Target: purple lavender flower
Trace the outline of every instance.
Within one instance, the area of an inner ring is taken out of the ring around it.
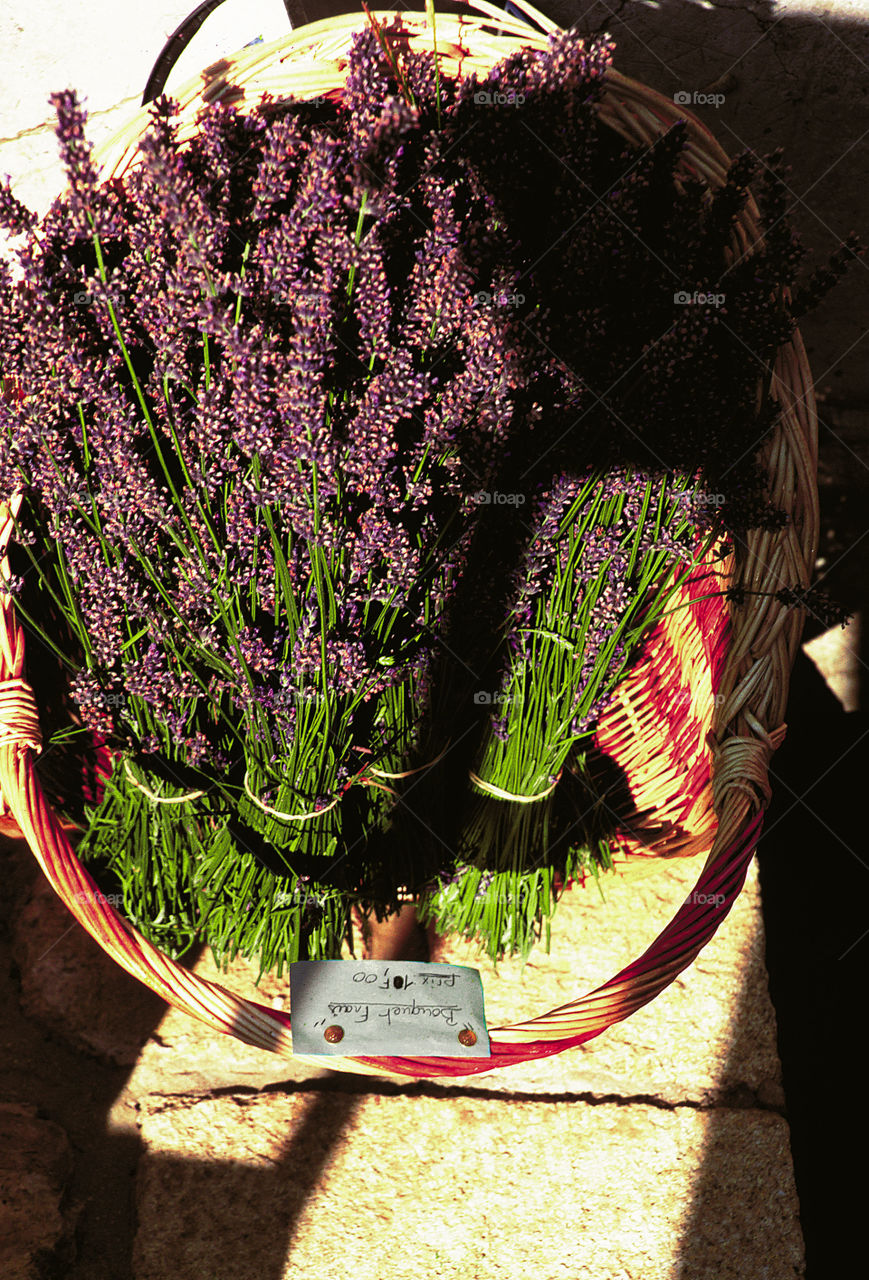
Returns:
[[[37,220],[36,215],[18,200],[11,190],[8,175],[0,181],[0,228],[13,235],[21,235],[32,229]]]

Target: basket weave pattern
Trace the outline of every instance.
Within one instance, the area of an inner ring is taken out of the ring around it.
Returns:
[[[817,547],[817,427],[811,377],[799,334],[778,355],[771,390],[782,411],[761,456],[768,473],[771,500],[789,515],[788,525],[774,532],[753,531],[726,561],[711,562],[681,589],[684,605],[662,619],[646,643],[643,661],[628,674],[598,728],[596,742],[630,780],[633,810],[619,815],[622,834],[614,862],[622,872],[653,857],[707,855],[697,885],[659,937],[639,958],[601,987],[558,1008],[514,1025],[490,1028],[491,1059],[333,1057],[309,1060],[336,1069],[396,1077],[463,1076],[557,1053],[591,1039],[651,1001],[688,966],[717,930],[743,885],[769,800],[768,763],[782,739],[789,678],[802,628],[802,615],[770,597],[751,596],[739,607],[719,595],[697,602],[696,597],[730,586],[769,592],[809,585]],[[170,1003],[221,1031],[278,1054],[292,1056],[290,1017],[190,973],[142,938],[107,901],[80,863],[40,787],[33,765],[41,746],[38,712],[24,674],[24,639],[9,595],[0,591],[0,814],[10,810],[46,875],[73,915],[117,962]],[[214,101],[255,104],[266,94],[280,98],[340,97],[351,39],[366,19],[349,15],[312,24],[273,44],[255,46],[207,70],[178,94],[182,137],[192,137],[202,107]],[[652,90],[610,70],[599,117],[634,145],[647,146],[677,119],[689,120],[684,169],[714,188],[723,184],[729,159],[701,123]],[[548,38],[482,0],[474,0],[475,14],[438,17],[436,45],[442,71],[449,76],[483,72],[521,46],[545,49]],[[133,163],[149,114],[143,109],[98,155],[103,179],[122,176]],[[432,49],[432,31],[423,14],[401,14],[402,36],[415,48]],[[737,226],[735,251],[742,252],[758,241],[756,206],[749,200]],[[20,498],[0,504],[0,560],[4,556]],[[521,6],[544,32],[558,28],[523,2]],[[396,15],[384,12],[376,17],[388,24]]]

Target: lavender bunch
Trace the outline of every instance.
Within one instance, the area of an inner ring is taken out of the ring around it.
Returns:
[[[659,616],[680,581],[695,568],[711,545],[711,536],[693,546],[697,530],[680,500],[685,496],[685,482],[674,487],[667,479],[612,471],[604,479],[595,474],[576,480],[565,478],[539,501],[540,515],[517,581],[517,596],[506,639],[512,657],[496,699],[503,714],[492,717],[474,774],[476,789],[491,796],[502,790],[521,802],[507,807],[483,803],[468,842],[483,866],[493,855],[514,863],[533,835],[546,800],[555,790],[567,759],[591,736],[591,726],[606,707],[650,618]],[[519,828],[519,814],[528,815]],[[493,822],[491,811],[502,816]]]
[[[454,736],[475,718],[465,713],[469,692],[459,666],[485,673],[482,725],[465,760],[473,785],[459,816],[444,819],[446,794],[456,791],[457,770],[444,766],[442,798],[433,787],[414,829],[425,849],[427,829],[459,852],[423,894],[422,913],[444,929],[476,937],[494,957],[528,949],[547,924],[560,890],[577,868],[606,868],[613,817],[589,784],[585,761],[594,727],[645,634],[664,611],[674,588],[719,539],[739,540],[750,527],[781,527],[756,456],[778,412],[769,395],[773,360],[794,331],[794,311],[787,302],[803,252],[786,216],[786,189],[779,155],[767,158],[758,192],[763,243],[744,256],[734,251],[733,226],[761,165],[750,153],[736,158],[718,192],[675,173],[687,138],[680,123],[642,152],[600,127],[593,113],[613,48],[604,41],[586,47],[566,34],[552,38],[547,54],[519,52],[495,70],[484,86],[520,109],[493,111],[491,129],[473,128],[470,103],[492,98],[467,81],[445,121],[461,135],[464,165],[472,183],[494,203],[508,288],[484,301],[501,309],[523,373],[516,414],[521,424],[488,487],[509,501],[490,539],[477,537],[478,556],[466,573],[467,627],[448,632],[458,658],[443,681],[456,695],[443,698],[440,718]],[[850,239],[827,273],[818,272],[797,300],[817,302],[859,250]],[[481,551],[496,548],[500,573]],[[487,242],[480,237],[477,261],[486,261]],[[566,504],[581,495],[563,524]]]
[[[473,307],[474,278],[463,262],[461,222],[480,221],[478,198],[458,190],[437,170],[437,142],[416,145],[412,200],[389,172],[372,182],[380,153],[395,167],[395,139],[419,128],[393,95],[383,60],[363,37],[352,61],[343,110],[299,106],[277,115],[213,110],[190,148],[178,146],[171,102],[157,102],[138,166],[121,184],[98,186],[85,137],[85,115],[71,93],[54,96],[69,190],[19,254],[20,281],[5,280],[2,369],[29,393],[4,405],[0,487],[27,486],[29,529],[47,529],[55,553],[47,559],[23,540],[31,571],[64,617],[80,653],[55,651],[68,665],[83,728],[103,735],[122,758],[100,819],[89,811],[81,854],[108,863],[130,889],[127,906],[142,928],[177,892],[140,871],[149,860],[147,810],[157,804],[167,866],[187,838],[196,845],[184,886],[186,921],[207,917],[211,944],[232,945],[218,906],[236,859],[245,871],[244,892],[268,908],[252,931],[269,962],[286,949],[265,920],[287,880],[344,903],[396,879],[374,866],[370,848],[393,791],[375,780],[406,765],[437,621],[460,569],[467,490],[510,422],[510,381],[503,377],[504,341],[493,316]],[[124,853],[111,851],[111,807],[138,817]],[[33,224],[9,196],[6,222]],[[332,912],[328,948],[341,936]],[[24,596],[20,610],[39,628]]]
[[[660,618],[674,592],[710,551],[717,534],[703,507],[698,479],[652,477],[615,469],[605,475],[565,478],[538,498],[526,555],[515,577],[515,603],[505,626],[508,657],[498,691],[482,700],[493,707],[470,775],[478,798],[463,828],[458,854],[464,868],[441,876],[423,900],[421,914],[444,931],[479,936],[494,958],[513,952],[525,953],[553,912],[561,887],[572,878],[610,868],[611,816],[591,789],[576,784],[585,775],[594,729],[653,619]],[[567,796],[580,811],[581,822],[566,807]],[[502,910],[487,913],[489,902],[498,901]]]

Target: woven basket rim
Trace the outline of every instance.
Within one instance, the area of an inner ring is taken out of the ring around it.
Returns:
[[[310,1058],[315,1065],[368,1074],[423,1078],[440,1075],[467,1075],[558,1052],[587,1041],[649,1002],[689,965],[714,934],[740,890],[758,838],[769,797],[768,760],[785,733],[783,722],[790,674],[802,628],[802,617],[771,598],[752,605],[727,609],[730,630],[710,732],[711,847],[693,894],[645,953],[601,987],[553,1011],[510,1026],[490,1028],[492,1059]],[[116,961],[169,1002],[217,1029],[284,1056],[293,1056],[289,1017],[188,972],[144,940],[98,892],[46,801],[33,768],[35,705],[23,690],[24,642],[10,595],[0,592],[0,805],[4,797],[50,882],[79,922]],[[817,425],[811,376],[799,332],[776,360],[772,391],[783,412],[761,455],[770,477],[772,496],[791,516],[785,531],[754,532],[716,573],[734,586],[807,586],[817,546]],[[191,80],[176,97],[192,119],[197,103],[225,100],[242,84],[263,84],[258,68],[285,81],[284,96],[317,96],[317,91],[340,91],[350,36],[367,24],[364,15],[348,14],[299,28],[288,37],[248,49]],[[629,141],[642,143],[677,119],[688,119],[687,162],[711,187],[721,183],[729,158],[701,122],[646,86],[613,70],[607,74],[599,116]],[[543,35],[483,0],[471,0],[469,15],[437,15],[437,50],[444,66],[494,65],[505,53],[521,47],[544,48],[557,26],[523,0],[512,1],[540,25]],[[103,181],[119,174],[135,155],[135,141],[151,116],[144,108],[96,153]],[[744,251],[758,241],[757,208],[750,198],[739,224],[739,248]],[[404,12],[399,17],[418,47],[432,47],[426,15]],[[10,502],[0,502],[0,559],[12,532]],[[632,732],[638,704],[624,708],[622,734]],[[375,15],[392,21],[394,10]]]

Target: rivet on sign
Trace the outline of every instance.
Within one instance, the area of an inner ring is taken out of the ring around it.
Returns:
[[[463,1046],[470,1047],[477,1043],[477,1037],[474,1031],[469,1028],[461,1030],[458,1036],[459,1041]]]
[[[339,1042],[343,1039],[344,1033],[343,1028],[337,1025],[330,1025],[324,1032],[324,1039],[328,1042],[333,1044]]]

